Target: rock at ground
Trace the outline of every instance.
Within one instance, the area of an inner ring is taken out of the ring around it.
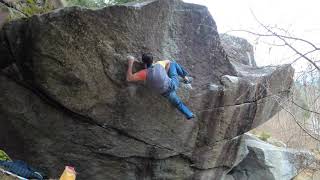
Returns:
[[[160,0],[134,3],[94,10],[77,7],[70,7],[46,14],[12,22],[4,26],[0,32],[0,69],[2,69],[0,81],[0,143],[13,159],[21,159],[45,172],[51,177],[58,177],[66,164],[76,166],[80,179],[199,179],[204,180],[223,177],[214,175],[226,167],[231,167],[239,161],[235,153],[240,147],[233,143],[233,138],[246,132],[266,121],[279,111],[279,103],[289,95],[292,83],[293,69],[290,65],[275,67],[253,67],[230,60],[221,44],[215,23],[206,7],[187,3],[177,0]],[[196,122],[188,121],[164,98],[151,92],[141,84],[126,83],[125,78],[127,63],[126,56],[130,54],[139,57],[142,52],[152,52],[157,59],[174,59],[185,67],[194,78],[193,91],[181,87],[178,93],[184,101],[197,115]]]
[[[265,180],[290,180],[296,176],[301,170],[313,164],[316,160],[313,154],[309,151],[295,150],[293,149],[276,147],[250,135],[245,134],[238,139],[242,142],[240,143],[241,149],[238,153],[240,161],[239,163],[233,166],[232,170],[227,174],[237,180],[254,180],[258,179]]]
[[[14,174],[8,174],[6,170],[1,168],[0,166],[0,179],[3,180],[19,180],[19,178]]]

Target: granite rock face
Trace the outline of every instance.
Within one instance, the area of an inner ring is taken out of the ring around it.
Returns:
[[[244,133],[266,121],[279,111],[279,104],[290,92],[292,82],[293,70],[291,66],[268,67],[258,68],[230,61],[220,41],[215,22],[206,7],[187,3],[177,0],[160,0],[135,3],[93,10],[76,7],[65,8],[51,13],[15,21],[5,25],[0,32],[0,66],[1,70],[0,87],[0,146],[14,158],[22,159],[48,173],[50,177],[58,177],[67,163],[76,166],[80,179],[202,179],[217,178],[236,162],[237,144],[232,145],[232,138]],[[186,104],[197,114],[197,122],[188,121],[164,98],[155,94],[140,84],[126,83],[125,78],[127,61],[125,57],[129,54],[139,57],[141,52],[153,52],[157,59],[174,59],[185,67],[194,78],[193,91],[181,87],[178,93]],[[229,161],[229,166],[223,164]]]
[[[298,174],[300,170],[305,168],[316,162],[316,158],[311,152],[278,147],[267,143],[249,134],[245,134],[235,139],[235,141],[241,141],[240,146],[238,154],[238,164],[234,165],[231,171],[229,171],[226,177],[231,179],[231,175],[234,180],[254,180],[258,179],[265,180],[290,180]]]
[[[227,53],[228,54],[228,58],[235,63],[238,62],[238,63],[254,67],[257,67],[254,57],[254,55],[253,46],[245,39],[226,34],[220,34],[221,42],[221,43],[223,47]]]
[[[218,179],[229,180],[290,180],[296,176],[304,168],[312,166],[317,160],[314,154],[308,151],[298,150],[287,148],[278,147],[265,142],[250,134],[247,133],[226,141],[222,141],[210,148],[211,153],[203,154],[199,157],[204,159],[199,159],[207,162],[202,166],[208,169],[198,172],[197,178],[205,180],[203,179],[218,180]],[[223,151],[229,156],[225,156],[221,162],[217,162],[217,156],[219,151]],[[218,163],[221,167],[209,168]]]

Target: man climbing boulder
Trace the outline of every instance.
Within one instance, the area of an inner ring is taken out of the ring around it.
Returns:
[[[142,62],[145,69],[139,71],[133,74],[132,69],[134,61],[137,62],[133,56],[128,56],[128,60],[127,81],[131,82],[144,81],[147,87],[156,92],[167,98],[171,104],[173,104],[180,112],[184,114],[186,118],[190,120],[190,119],[195,118],[195,114],[191,112],[188,107],[184,104],[176,93],[179,86],[179,76],[183,78],[183,82],[190,85],[192,78],[188,76],[188,72],[180,65],[174,61],[166,60],[159,61],[155,62],[153,61],[153,57],[151,53],[144,53],[142,56]]]

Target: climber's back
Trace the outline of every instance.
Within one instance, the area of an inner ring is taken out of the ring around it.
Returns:
[[[165,62],[163,61],[159,61],[147,68],[146,77],[146,86],[152,90],[158,93],[162,94],[168,91],[168,90],[170,83],[171,80],[167,74],[167,72],[165,68]]]

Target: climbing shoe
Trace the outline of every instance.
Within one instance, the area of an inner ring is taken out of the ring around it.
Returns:
[[[195,117],[195,115],[193,114],[189,117],[186,118],[189,120],[193,120]]]
[[[189,76],[185,76],[183,80],[184,83],[187,84],[191,84],[193,80],[193,78]]]

